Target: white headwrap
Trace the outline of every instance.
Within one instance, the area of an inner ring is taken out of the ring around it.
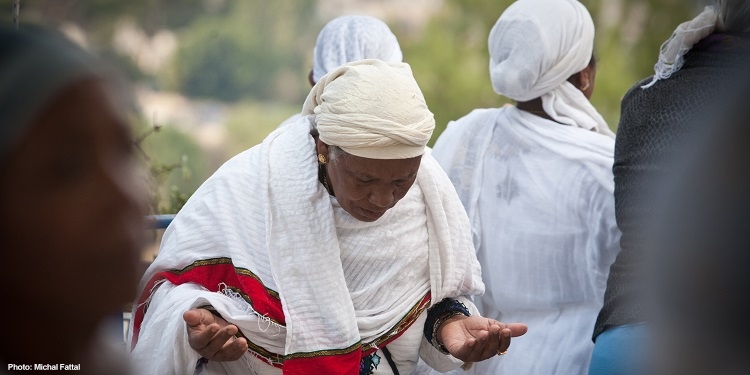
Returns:
[[[567,81],[569,77],[587,67],[592,56],[594,41],[594,25],[588,10],[576,0],[518,0],[505,10],[492,29],[489,37],[490,71],[493,87],[496,92],[517,101],[526,101],[541,97],[545,112],[557,122],[594,131],[614,138],[605,121],[580,90]]]
[[[704,9],[704,11],[692,20],[683,23],[678,26],[671,36],[661,47],[658,62],[654,65],[655,72],[653,80],[648,84],[641,87],[645,89],[651,87],[659,80],[668,78],[674,73],[680,70],[684,62],[684,55],[698,42],[712,33],[716,28],[719,21],[719,15],[714,7],[709,6]]]
[[[398,42],[395,36],[384,22],[374,17],[350,15],[336,18],[329,22],[319,33],[314,51],[313,66],[313,81],[317,82],[323,75],[345,63],[365,59],[378,59],[388,62],[402,62],[403,55]]]
[[[414,78],[409,65],[405,63],[388,63],[378,60],[370,59],[345,64],[321,78],[312,89],[303,106],[302,116],[315,114],[314,124],[319,132],[320,140],[329,145],[337,146],[348,153],[356,156],[375,159],[405,159],[422,155],[435,127],[435,121],[425,102],[423,95]]]

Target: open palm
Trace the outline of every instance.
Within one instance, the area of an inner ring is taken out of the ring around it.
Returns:
[[[448,320],[443,325],[438,332],[440,340],[449,352],[456,358],[466,362],[476,362],[485,360],[507,350],[511,341],[511,337],[517,337],[526,333],[527,325],[518,323],[505,324],[492,319],[476,316],[467,317],[459,316]]]

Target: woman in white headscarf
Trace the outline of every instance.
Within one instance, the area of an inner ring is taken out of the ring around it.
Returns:
[[[468,213],[487,292],[475,302],[484,316],[510,321],[525,321],[531,330],[507,355],[472,365],[470,372],[477,374],[583,374],[587,372],[593,345],[590,336],[602,299],[609,267],[618,251],[619,231],[615,225],[612,168],[614,136],[601,116],[588,100],[593,93],[596,68],[593,54],[594,24],[586,8],[576,0],[520,0],[508,7],[491,30],[489,41],[491,79],[495,91],[516,101],[518,105],[492,109],[478,109],[450,124],[435,144],[433,155],[449,175]]]
[[[362,15],[344,15],[336,18],[328,22],[319,33],[313,52],[313,66],[309,76],[310,84],[314,85],[320,78],[329,72],[346,63],[367,59],[377,59],[387,62],[403,62],[403,57],[398,40],[385,22],[374,17]]]
[[[407,64],[390,64],[377,60],[363,60],[341,66],[318,80],[304,104],[302,119],[274,131],[259,145],[231,159],[196,191],[165,232],[158,257],[143,277],[130,338],[134,355],[144,374],[186,373],[327,374],[409,374],[419,358],[446,371],[466,361],[482,361],[508,349],[511,337],[525,333],[523,324],[505,324],[479,316],[469,298],[484,291],[471,239],[468,218],[442,169],[424,150],[434,128],[434,120]]]
[[[333,19],[326,24],[318,35],[316,44],[313,50],[313,66],[309,73],[308,78],[310,85],[314,86],[319,79],[329,72],[346,63],[367,59],[377,59],[391,63],[403,62],[403,55],[398,40],[385,22],[374,17],[362,15],[344,15]],[[283,122],[280,126],[295,122],[302,114],[295,114]]]

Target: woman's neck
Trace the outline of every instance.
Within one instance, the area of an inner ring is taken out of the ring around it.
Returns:
[[[519,109],[535,115],[551,121],[554,121],[546,112],[543,107],[543,104],[541,98],[538,98],[523,102],[518,102],[516,106]]]

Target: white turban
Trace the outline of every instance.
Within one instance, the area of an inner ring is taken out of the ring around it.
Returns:
[[[403,56],[398,42],[395,36],[384,22],[374,17],[349,15],[336,18],[329,22],[319,33],[314,51],[313,64],[313,81],[317,82],[323,75],[345,63],[366,59],[378,59],[388,62],[402,62]]]
[[[585,69],[592,58],[595,31],[593,21],[587,9],[576,0],[518,0],[505,10],[492,29],[489,37],[490,71],[493,87],[496,92],[517,101],[526,101],[541,97],[544,110],[551,118],[560,123],[592,130],[610,136],[614,136],[605,121],[580,90],[567,81],[569,77]]]
[[[323,76],[312,89],[303,106],[302,115],[315,115],[314,123],[319,133],[320,140],[329,145],[337,146],[350,154],[361,157],[376,159],[405,159],[422,155],[435,127],[435,121],[413,76],[410,66],[405,63],[387,63],[379,60],[369,59],[346,64]]]

